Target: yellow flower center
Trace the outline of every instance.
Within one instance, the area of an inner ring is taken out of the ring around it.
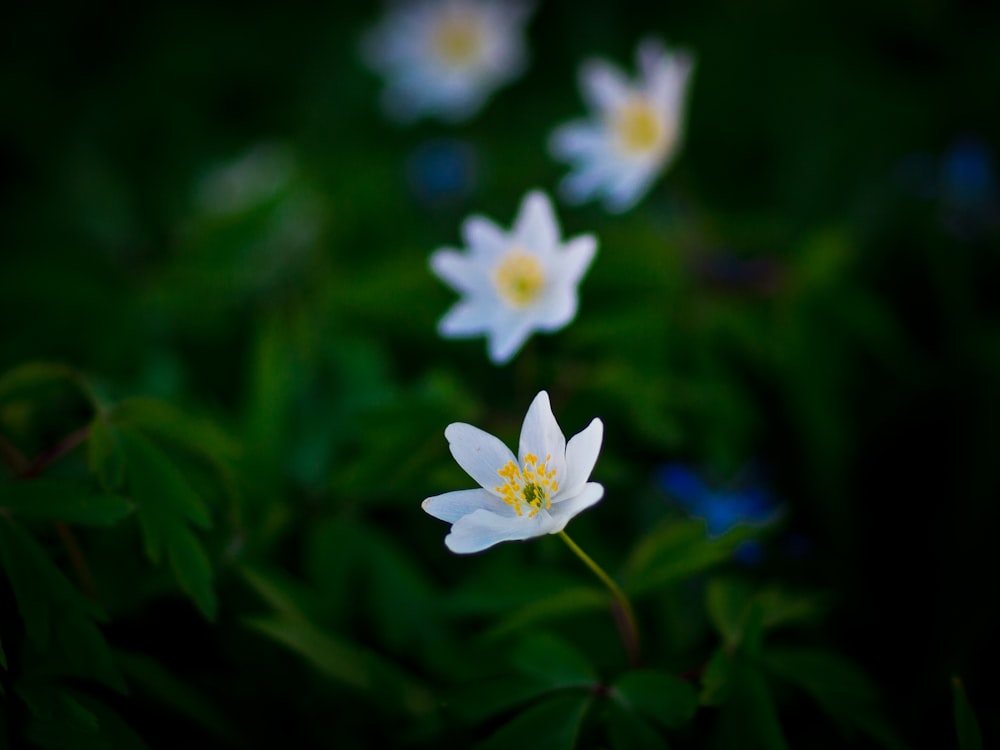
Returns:
[[[466,12],[453,12],[442,18],[437,24],[433,34],[433,50],[438,59],[446,65],[457,68],[465,67],[475,60],[482,46],[482,35],[480,27],[473,15]]]
[[[534,256],[518,249],[509,251],[493,272],[493,282],[500,297],[510,306],[518,309],[528,306],[539,296],[545,285],[545,275],[540,261]]]
[[[635,154],[653,151],[661,147],[667,136],[666,125],[662,117],[646,99],[636,96],[624,104],[613,114],[611,126],[621,149],[626,153]]]
[[[551,497],[559,490],[555,470],[547,467],[552,455],[547,455],[544,462],[538,462],[538,457],[529,453],[525,455],[523,467],[518,467],[514,461],[508,461],[506,465],[497,471],[504,483],[494,489],[500,493],[504,502],[512,506],[518,516],[522,516],[524,511],[523,505],[528,507],[528,518],[534,517],[541,509],[549,509],[551,505]]]

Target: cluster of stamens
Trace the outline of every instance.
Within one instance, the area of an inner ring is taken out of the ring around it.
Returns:
[[[524,511],[522,504],[529,506],[528,517],[533,517],[542,509],[549,509],[551,505],[551,498],[558,490],[555,469],[548,468],[548,463],[552,457],[548,454],[543,462],[539,462],[536,455],[529,453],[524,456],[524,464],[521,468],[513,461],[509,461],[497,472],[504,480],[504,484],[495,488],[505,502],[513,507],[518,516],[522,516]]]
[[[537,257],[517,248],[509,251],[493,271],[493,281],[499,295],[507,304],[516,309],[524,308],[535,301],[545,286],[545,275],[543,267]]]
[[[457,10],[441,19],[433,33],[433,48],[440,61],[451,67],[459,68],[468,66],[478,57],[482,43],[480,26],[473,15]]]
[[[659,148],[665,141],[667,134],[664,122],[651,103],[644,98],[636,96],[620,106],[613,116],[612,126],[621,147],[626,153],[639,154],[647,153]]]

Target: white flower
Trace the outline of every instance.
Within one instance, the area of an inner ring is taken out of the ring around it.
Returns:
[[[671,54],[657,40],[646,40],[638,47],[637,58],[641,77],[633,84],[618,68],[606,61],[592,60],[582,65],[580,85],[594,116],[592,120],[573,121],[558,128],[550,138],[550,151],[557,159],[571,163],[573,171],[561,182],[560,190],[569,202],[578,203],[603,196],[604,207],[611,212],[622,212],[635,205],[669,163],[680,144],[685,94],[693,63],[688,55],[679,52]]]
[[[479,110],[493,91],[521,73],[527,61],[522,29],[531,10],[527,4],[498,0],[419,0],[397,4],[363,40],[362,51],[367,63],[387,79],[387,86],[383,94],[383,105],[388,115],[401,122],[410,122],[428,114],[450,122],[466,120]]]
[[[451,453],[462,468],[479,483],[480,488],[450,492],[425,499],[421,507],[430,515],[453,524],[445,545],[454,553],[476,553],[503,541],[521,540],[560,532],[574,516],[595,504],[604,496],[603,485],[588,481],[598,456],[603,438],[603,423],[596,418],[582,431],[567,442],[552,413],[548,394],[543,390],[533,400],[524,419],[520,436],[519,453],[516,457],[499,439],[469,424],[453,422],[445,430]]]
[[[577,286],[593,259],[597,244],[594,235],[584,234],[562,243],[558,224],[550,201],[544,193],[533,191],[524,198],[512,230],[508,233],[483,216],[470,216],[462,225],[463,238],[470,252],[466,253],[443,247],[432,254],[430,264],[434,272],[464,296],[440,321],[439,330],[444,337],[471,337],[487,334],[489,356],[494,363],[501,364],[509,360],[534,330],[553,331],[562,328],[574,318],[578,305]]]

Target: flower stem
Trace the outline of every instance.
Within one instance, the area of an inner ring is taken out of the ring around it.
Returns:
[[[626,595],[610,576],[569,537],[564,531],[560,531],[559,535],[567,545],[600,580],[611,591],[615,601],[614,614],[631,666],[638,666],[640,659],[639,641],[637,623],[632,607]]]

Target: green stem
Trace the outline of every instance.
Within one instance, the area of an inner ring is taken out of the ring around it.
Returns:
[[[615,601],[615,616],[630,663],[633,667],[638,665],[640,660],[639,639],[636,619],[630,603],[626,595],[610,576],[571,539],[564,531],[560,531],[559,535],[567,545],[602,582],[611,592]]]

